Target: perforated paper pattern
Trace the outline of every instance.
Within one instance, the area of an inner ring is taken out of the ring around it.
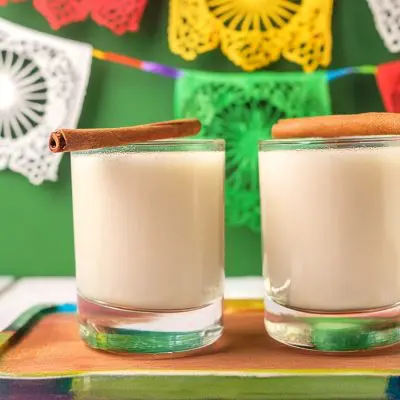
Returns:
[[[33,0],[34,6],[43,16],[48,21],[51,28],[56,30],[64,26],[72,23],[84,21],[89,16],[90,8],[90,1],[86,0]]]
[[[367,0],[373,15],[376,27],[383,40],[385,45],[389,51],[395,53],[400,51],[400,0]]]
[[[121,35],[127,32],[135,32],[139,30],[143,13],[147,4],[147,0],[92,0],[92,19],[98,24],[106,27],[116,34]]]
[[[331,60],[332,37],[331,32],[332,0],[175,0],[170,0],[169,33],[169,46],[172,51],[187,60],[194,60],[199,54],[207,52],[220,46],[222,51],[233,63],[247,71],[252,71],[266,66],[282,57],[300,65],[308,72],[316,70],[320,66],[328,66]]]
[[[48,147],[48,138],[51,131],[59,127],[76,127],[85,95],[86,87],[90,72],[92,47],[88,45],[43,34],[0,19],[0,170],[8,169],[23,174],[34,184],[39,184],[46,180],[55,181],[61,156],[50,153]]]
[[[298,73],[221,74],[190,71],[185,71],[184,75],[177,80],[175,95],[176,117],[198,117],[204,125],[200,135],[207,138],[222,138],[226,140],[227,177],[226,182],[226,213],[227,223],[231,226],[245,226],[257,232],[260,228],[260,209],[259,202],[257,142],[261,139],[269,139],[272,125],[280,118],[330,114],[330,103],[329,90],[325,74],[320,72],[310,75]]]
[[[134,32],[139,30],[141,18],[147,4],[147,0],[33,0],[33,5],[46,19],[52,28],[56,30],[69,24],[83,21],[90,16],[96,23],[109,29],[117,35],[121,35],[129,31]],[[6,5],[8,0],[0,0],[0,5]],[[20,2],[28,0],[11,0],[11,2]]]
[[[389,63],[383,64],[378,66],[376,77],[377,83],[386,111],[400,113],[400,61],[394,61]]]

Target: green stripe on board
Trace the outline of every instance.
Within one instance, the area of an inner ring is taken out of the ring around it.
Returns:
[[[222,400],[242,399],[251,400],[372,400],[386,399],[385,393],[387,382],[387,377],[344,376],[326,377],[292,377],[266,378],[244,377],[165,376],[107,377],[92,376],[73,378],[71,390],[74,396],[74,400],[83,400],[89,398],[107,398],[107,400],[129,400],[134,399],[151,400],[203,400],[207,399]]]

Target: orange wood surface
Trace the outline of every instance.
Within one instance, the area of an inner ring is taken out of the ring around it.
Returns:
[[[225,318],[225,333],[217,346],[211,352],[180,358],[164,358],[158,359],[152,356],[125,356],[105,353],[89,349],[79,337],[76,316],[69,314],[56,314],[45,317],[19,342],[5,352],[0,359],[0,372],[12,374],[52,374],[74,372],[116,371],[137,369],[154,370],[211,370],[216,371],[283,370],[306,370],[313,369],[346,370],[357,369],[392,370],[400,367],[400,346],[377,352],[347,355],[328,355],[307,351],[301,351],[285,347],[268,338],[264,329],[262,311],[227,314]]]

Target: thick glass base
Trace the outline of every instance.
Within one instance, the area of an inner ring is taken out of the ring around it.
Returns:
[[[208,346],[217,341],[222,333],[222,299],[217,300],[203,307],[189,310],[153,311],[134,310],[116,307],[106,304],[94,302],[78,295],[78,302],[80,333],[81,337],[90,347],[110,352],[159,354],[188,352]]]
[[[268,295],[265,300],[265,326],[268,333],[272,338],[284,344],[294,347],[329,352],[349,352],[379,349],[400,343],[400,306],[396,305],[392,307],[383,309],[341,313],[317,313],[291,309],[275,303]]]

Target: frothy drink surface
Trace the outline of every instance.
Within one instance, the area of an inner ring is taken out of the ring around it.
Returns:
[[[224,195],[223,191],[224,169],[224,151],[207,152],[162,152],[77,155],[72,156],[73,203],[77,285],[81,294],[90,299],[109,303],[119,306],[151,310],[188,309],[205,305],[222,296],[224,271]]]
[[[282,304],[300,309],[334,311],[371,309],[392,305],[400,301],[400,148],[381,148],[269,151],[261,152],[259,157],[264,259],[264,276],[268,276],[267,285],[270,296]]]

